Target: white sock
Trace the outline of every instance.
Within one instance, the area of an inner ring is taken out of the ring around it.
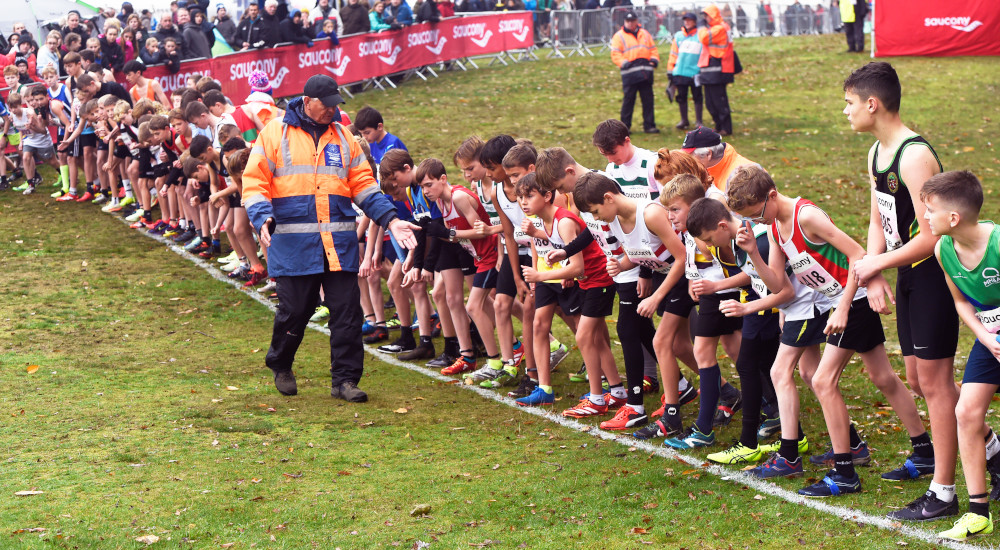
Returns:
[[[621,399],[627,398],[627,393],[624,387],[620,386],[611,387],[609,391],[612,396],[616,398]]]
[[[604,405],[606,404],[604,399],[603,394],[596,394],[590,393],[588,400],[595,405]]]
[[[987,460],[991,459],[999,453],[1000,453],[1000,440],[998,440],[997,435],[991,432],[991,438],[987,441],[985,446],[986,450],[986,456]]]
[[[637,413],[640,414],[645,414],[645,412],[644,405],[627,405],[631,408]]]
[[[689,381],[683,376],[681,376],[678,383],[678,391],[681,392],[686,391],[687,389],[690,385]]]
[[[77,194],[77,190],[76,186],[70,186],[69,191],[69,192],[71,195],[75,195]]]
[[[929,491],[934,493],[938,499],[944,502],[952,502],[955,498],[955,485],[946,486],[933,481],[930,484]]]
[[[130,193],[132,192],[132,188],[131,183],[129,179],[123,179],[122,182],[123,187],[126,189],[126,193],[130,195],[127,196],[131,196]]]

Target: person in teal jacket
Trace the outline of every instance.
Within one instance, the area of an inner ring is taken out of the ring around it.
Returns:
[[[369,13],[370,29],[371,32],[378,32],[389,29],[390,25],[384,22],[382,18],[382,14],[385,7],[384,2],[380,0],[377,2]]]
[[[700,71],[698,64],[700,54],[703,47],[697,36],[697,19],[694,13],[688,12],[683,15],[683,27],[675,34],[668,60],[667,69],[669,84],[666,92],[671,101],[676,97],[681,119],[675,128],[686,129],[690,127],[687,98],[689,87],[695,108],[696,126],[702,126],[703,104],[702,89],[697,79]]]

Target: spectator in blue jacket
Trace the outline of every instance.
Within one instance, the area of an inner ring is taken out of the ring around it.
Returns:
[[[382,15],[383,21],[388,24],[394,29],[414,24],[412,11],[408,4],[402,0],[390,0],[390,4],[386,6]]]

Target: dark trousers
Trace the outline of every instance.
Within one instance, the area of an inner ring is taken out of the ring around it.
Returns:
[[[742,427],[740,441],[751,447],[756,444],[763,398],[768,396],[774,400],[774,390],[770,378],[770,371],[780,344],[780,333],[772,337],[754,338],[743,338],[736,364],[736,369],[739,374],[743,399]]]
[[[653,81],[652,79],[636,84],[623,84],[623,99],[621,108],[620,119],[627,127],[631,128],[632,119],[635,103],[636,95],[638,92],[642,105],[643,129],[646,130],[656,127],[654,109],[654,102]]]
[[[864,22],[863,18],[851,23],[844,23],[844,27],[849,51],[861,52],[865,50]]]
[[[706,107],[713,119],[715,131],[724,134],[732,134],[732,125],[731,114],[726,87],[728,84],[703,84]]]
[[[330,310],[329,330],[330,334],[332,386],[337,386],[345,381],[359,382],[363,372],[363,352],[361,326],[362,311],[356,272],[329,272],[300,276],[276,277],[279,303],[275,317],[271,344],[265,359],[266,365],[275,372],[291,370],[296,352],[302,341],[306,326],[315,309],[320,287],[324,290],[325,304]]]

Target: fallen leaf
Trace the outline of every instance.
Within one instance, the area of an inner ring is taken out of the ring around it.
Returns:
[[[135,538],[136,541],[148,545],[154,544],[159,541],[159,537],[155,535],[146,535]]]
[[[647,529],[638,527],[633,527],[630,532],[633,534],[647,534]]]
[[[431,504],[416,504],[409,514],[414,517],[426,515],[430,513],[432,509]]]
[[[257,484],[261,482],[263,480],[259,478],[252,478],[251,481],[251,483]]]
[[[15,496],[31,496],[35,495],[44,494],[44,491],[28,490],[24,491],[21,491],[15,492]]]
[[[234,542],[230,543],[227,543],[221,544],[221,548],[225,549],[233,547],[236,543]]]
[[[231,391],[237,391],[241,388],[234,386],[226,386],[226,390]]]
[[[27,374],[32,374],[39,370],[40,366],[38,365],[29,365],[26,369]]]
[[[405,408],[399,408],[395,410],[392,412],[399,414],[407,414],[408,412],[409,411]]]

